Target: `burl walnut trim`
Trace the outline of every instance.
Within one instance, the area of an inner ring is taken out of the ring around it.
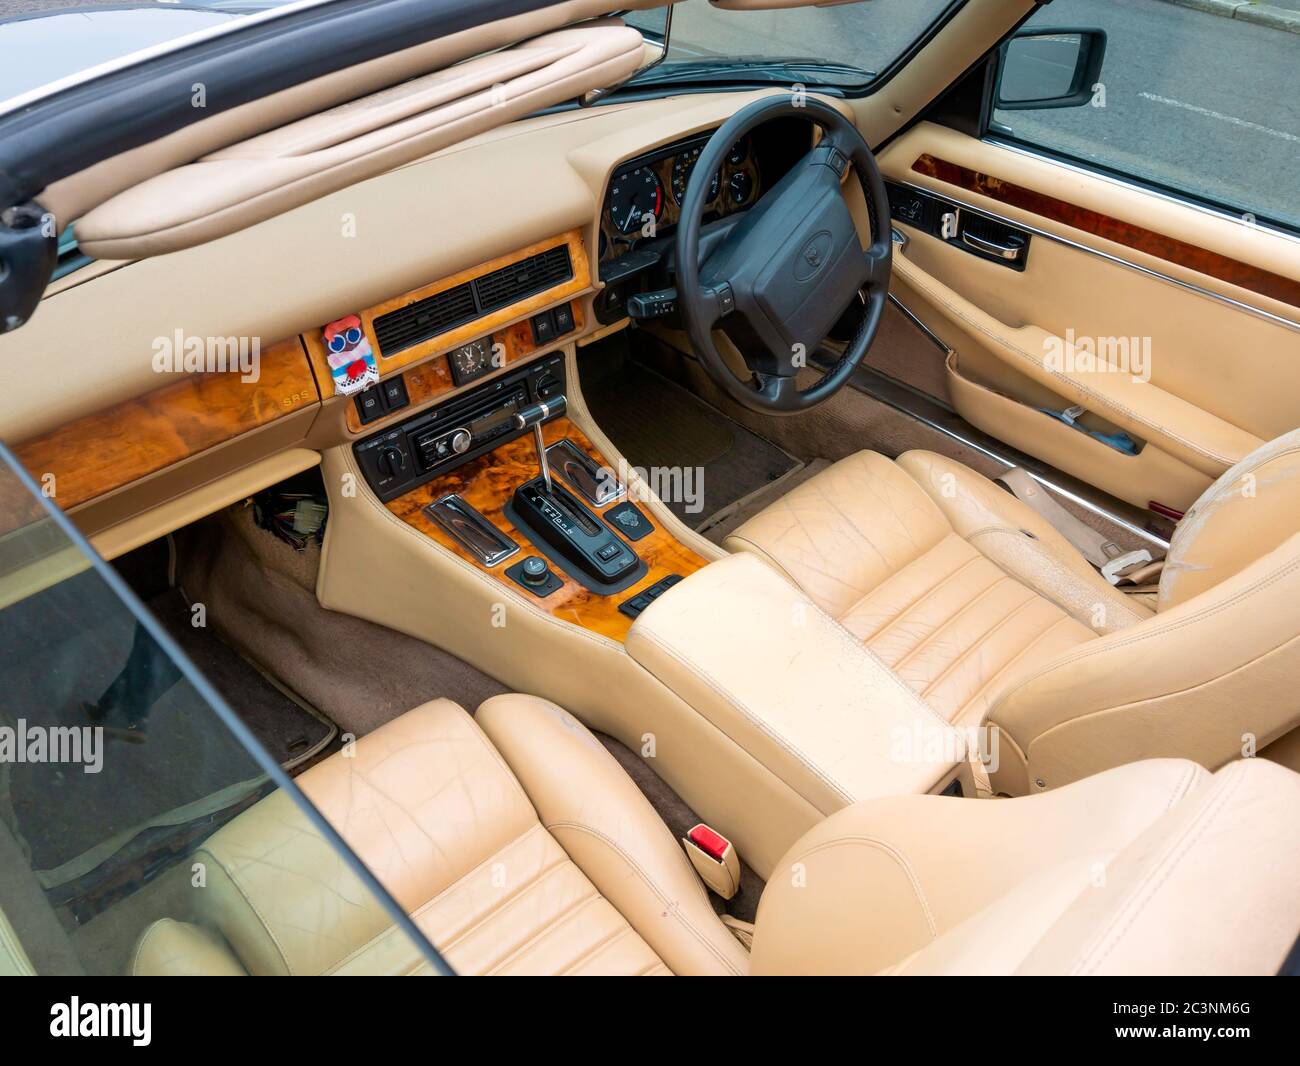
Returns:
[[[492,378],[496,371],[462,386],[454,385],[446,356],[440,356],[405,371],[404,376],[409,402],[408,406],[387,416],[362,425],[355,403],[349,403],[346,412],[346,423],[351,433],[371,433],[384,426],[389,419],[396,421],[416,413],[423,404],[457,391],[467,391]],[[501,345],[502,370],[536,353],[540,348],[534,343],[530,320],[523,320],[491,335],[492,345]],[[558,339],[565,340],[581,331],[584,321],[581,306],[575,301],[572,305],[575,328],[574,333]]]
[[[914,172],[1037,215],[1293,306],[1300,307],[1300,282],[1145,228],[924,153],[911,165]]]
[[[639,504],[656,528],[641,540],[627,543],[647,565],[646,576],[615,596],[604,596],[587,590],[552,565],[552,572],[564,580],[563,587],[544,598],[536,598],[504,574],[507,568],[537,552],[505,516],[504,508],[518,485],[539,473],[532,434],[526,434],[386,504],[391,512],[410,525],[557,618],[618,641],[623,641],[633,621],[617,610],[619,604],[672,573],[685,577],[709,562],[679,542]],[[459,543],[425,515],[423,507],[449,493],[457,493],[521,548],[519,553],[492,569],[483,568]],[[566,437],[602,465],[610,465],[588,438],[566,418],[558,418],[542,426],[547,446]],[[592,510],[602,515],[622,500]]]
[[[51,485],[55,502],[65,511],[308,406],[321,403],[314,378],[298,337],[261,350],[258,380],[245,382],[238,372],[191,374],[150,392],[64,424],[51,432],[23,442],[14,449],[18,458],[37,482]]]
[[[340,308],[339,315],[358,313],[382,377],[425,359],[432,354],[446,351],[484,336],[523,316],[531,315],[564,299],[574,297],[588,290],[592,284],[590,264],[580,229],[574,229],[446,277],[363,310]],[[400,351],[386,355],[380,351],[373,324],[378,317],[565,243],[568,247],[574,276],[569,280]],[[335,393],[321,331],[317,329],[301,335],[308,350],[322,395],[329,397]]]

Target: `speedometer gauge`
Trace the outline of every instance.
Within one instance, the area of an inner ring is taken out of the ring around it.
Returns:
[[[676,204],[681,205],[684,201],[689,181],[704,146],[700,145],[680,153],[676,158],[672,170],[672,190]],[[708,204],[717,199],[721,186],[721,170],[713,175],[706,198]]]
[[[613,224],[621,233],[628,234],[640,229],[649,217],[657,220],[663,210],[664,192],[659,177],[648,167],[639,167],[616,177],[610,186],[610,213]]]

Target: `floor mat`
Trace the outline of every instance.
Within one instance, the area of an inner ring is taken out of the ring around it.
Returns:
[[[734,422],[681,387],[608,346],[587,353],[581,366],[583,396],[593,417],[632,466],[651,469],[650,485],[690,485],[699,492],[658,492],[672,512],[691,528],[702,529],[720,512],[800,466],[800,461],[764,438]],[[684,472],[678,478],[655,478],[654,469],[698,470],[693,481]]]
[[[700,530],[706,538],[720,546],[728,535],[755,515],[802,483],[832,465],[825,459],[815,459],[809,463],[793,470],[781,478],[745,497],[714,515]]]
[[[261,770],[187,681],[173,683],[153,702],[144,743],[104,740],[97,760],[51,762],[18,760],[0,766],[0,812],[26,850],[33,870],[64,872],[41,880],[50,885],[85,873],[106,843],[128,838],[143,826],[175,823],[174,814],[217,795],[246,792],[260,786]],[[0,674],[7,682],[0,717],[11,727],[83,727],[89,724],[81,704],[99,699],[126,663],[136,629],[132,616],[93,572],[84,573],[6,608],[0,626]]]
[[[255,525],[249,508],[234,507],[203,520],[177,535],[177,583],[192,601],[207,605],[209,625],[244,657],[255,662],[349,734],[363,736],[410,709],[438,696],[452,699],[472,713],[483,700],[505,691],[504,686],[454,655],[415,638],[356,617],[320,607],[315,591],[321,549],[313,542],[301,553]]]
[[[273,757],[287,770],[312,757],[332,740],[337,730],[333,724],[277,686],[255,667],[231,648],[209,627],[196,627],[191,624],[191,608],[178,589],[172,589],[147,601],[147,606]]]

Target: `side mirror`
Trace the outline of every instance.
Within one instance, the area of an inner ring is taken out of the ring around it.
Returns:
[[[994,92],[994,108],[1004,110],[1025,110],[1076,107],[1088,104],[1099,79],[1106,46],[1106,33],[1098,29],[1069,29],[1051,30],[1023,29],[1012,36],[999,50],[998,71]]]

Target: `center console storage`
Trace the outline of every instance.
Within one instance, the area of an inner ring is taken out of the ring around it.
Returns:
[[[768,564],[745,552],[713,562],[673,586],[642,610],[624,642],[628,653],[644,668],[824,815],[858,800],[892,795],[943,792],[957,787],[972,795],[964,734],[951,726],[863,645]]]

